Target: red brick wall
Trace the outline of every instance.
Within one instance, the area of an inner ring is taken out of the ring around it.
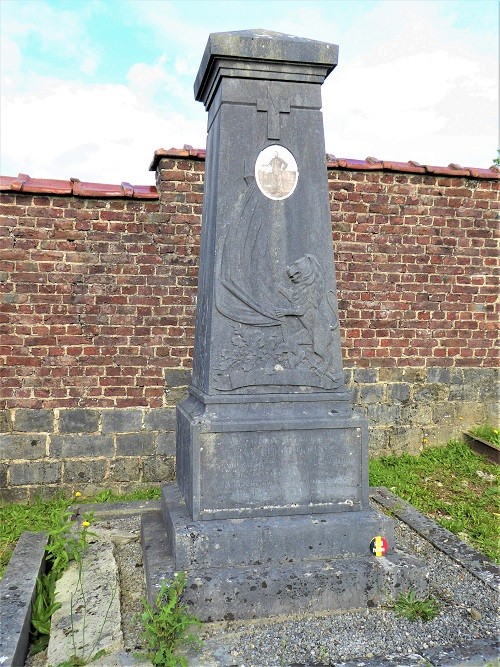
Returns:
[[[166,259],[178,253],[166,225],[153,220],[158,208],[158,201],[99,199],[7,193],[2,196],[1,211],[3,217],[1,229],[0,276],[2,292],[0,361],[2,375],[1,406],[30,408],[51,407],[162,405],[164,367],[178,366],[178,359],[169,355],[169,348],[177,339],[186,307],[170,305],[180,296],[174,269]]]
[[[141,407],[159,408],[164,404],[164,370],[189,367],[192,350],[204,163],[195,157],[162,157],[157,171],[161,201],[44,195],[7,191],[1,197],[0,286],[2,290],[0,362],[2,377],[0,408]],[[346,367],[495,367],[496,355],[492,342],[498,318],[493,270],[497,262],[495,209],[498,205],[498,181],[493,179],[329,168],[331,204]]]
[[[496,267],[498,263],[497,233],[498,181],[396,173],[343,171],[331,169],[329,175],[337,275],[344,340],[344,352],[347,365],[387,367],[395,366],[468,367],[490,367],[496,365],[497,353],[493,341],[498,322]]]

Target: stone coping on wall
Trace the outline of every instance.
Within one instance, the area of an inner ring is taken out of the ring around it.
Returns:
[[[73,178],[68,180],[31,178],[29,175],[20,173],[17,177],[0,176],[0,191],[10,191],[24,193],[39,194],[70,195],[80,197],[147,199],[158,199],[158,193],[155,186],[143,185],[132,185],[124,181],[119,185],[86,182]]]
[[[423,165],[415,161],[404,162],[394,161],[386,161],[373,157],[368,157],[364,160],[359,160],[348,158],[337,158],[333,155],[326,153],[327,169],[337,169],[381,171],[391,171],[396,172],[441,175],[455,177],[470,177],[480,179],[500,179],[500,167],[494,165],[488,168],[463,167],[455,163],[451,163],[447,166],[441,166]],[[155,151],[154,157],[149,168],[151,172],[156,170],[161,159],[166,158],[188,158],[200,160],[205,160],[206,153],[205,149],[196,149],[189,145],[184,145],[183,149],[159,149]]]
[[[26,174],[21,173],[16,177],[0,176],[0,191],[61,195],[69,195],[81,197],[148,199],[158,199],[158,192],[156,186],[142,185],[132,185],[124,181],[120,185],[89,182],[85,182],[75,178],[69,180],[32,178]],[[355,171],[379,171],[422,174],[479,179],[500,179],[500,167],[494,165],[488,168],[463,167],[454,163],[444,166],[423,165],[413,161],[406,162],[386,161],[371,157],[361,160],[346,158],[337,158],[330,154],[326,154],[327,168],[331,170],[335,169]],[[206,154],[205,149],[196,149],[186,144],[182,149],[159,149],[155,151],[149,170],[155,172],[162,158],[183,158],[204,161]]]

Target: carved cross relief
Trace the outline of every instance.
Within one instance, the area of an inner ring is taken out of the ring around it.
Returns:
[[[277,100],[272,97],[267,88],[267,98],[257,98],[257,111],[267,113],[267,135],[269,140],[280,140],[280,114],[290,113],[290,102],[282,99]]]

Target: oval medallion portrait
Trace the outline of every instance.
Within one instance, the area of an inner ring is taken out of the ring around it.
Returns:
[[[274,200],[283,200],[289,197],[295,190],[298,180],[299,175],[296,161],[291,152],[281,145],[275,144],[267,147],[260,152],[255,164],[255,178],[261,192],[268,198]]]

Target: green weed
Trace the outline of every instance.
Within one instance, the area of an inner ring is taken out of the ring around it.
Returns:
[[[321,645],[319,649],[318,656],[318,660],[320,664],[327,665],[329,664],[329,655],[328,650],[325,646]]]
[[[413,621],[420,619],[426,622],[435,618],[439,612],[439,608],[435,599],[431,597],[423,599],[418,599],[413,591],[410,591],[406,594],[402,593],[396,600],[393,607],[396,615],[407,618],[408,620]]]
[[[46,574],[42,574],[36,581],[36,587],[35,598],[31,610],[31,623],[32,627],[31,631],[32,639],[30,650],[30,654],[35,654],[47,648],[49,639],[52,615],[61,607],[61,603],[55,601],[55,590],[56,580],[55,571],[50,571]]]
[[[71,498],[66,498],[61,494],[49,500],[37,496],[32,504],[5,504],[0,506],[0,579],[5,570],[17,541],[24,531],[45,532],[49,535],[46,550],[47,572],[39,577],[36,583],[36,595],[32,606],[31,653],[37,653],[46,648],[48,642],[52,615],[62,605],[55,601],[55,583],[66,569],[70,561],[75,560],[81,569],[81,559],[87,545],[88,529],[94,519],[93,512],[84,513],[81,530],[74,530],[76,517],[79,512],[72,513],[72,503],[138,500],[157,498],[161,493],[160,489],[152,488],[118,496],[107,489],[96,497],[84,499],[79,491]],[[68,667],[73,667],[90,662],[97,657],[87,658],[73,656],[67,663]]]
[[[25,505],[21,504],[9,504],[0,506],[0,577],[7,565],[15,545],[21,534],[25,531],[54,533],[63,529],[67,522],[69,505],[72,502],[61,495],[49,500],[43,500],[38,496],[32,504]]]
[[[500,429],[487,424],[470,429],[470,433],[477,437],[485,440],[493,444],[498,447],[500,447]]]
[[[285,667],[286,665],[286,659],[287,643],[287,639],[283,637],[281,639],[281,648],[282,650],[280,660],[280,667]]]
[[[182,603],[181,599],[186,583],[186,576],[185,572],[179,572],[171,582],[163,582],[157,595],[153,606],[147,601],[142,601],[143,610],[141,617],[143,628],[143,637],[146,643],[147,656],[153,664],[163,667],[189,667],[186,658],[178,653],[179,648],[191,644],[197,645],[201,642],[196,636],[188,632],[190,627],[202,625],[199,619],[189,613],[187,606]]]
[[[86,497],[82,496],[78,497],[79,502],[84,503],[124,502],[130,501],[153,500],[161,498],[161,489],[156,487],[150,487],[152,488],[140,489],[122,495],[114,493],[112,490],[108,489],[99,492],[93,496]]]
[[[386,486],[399,496],[475,547],[494,560],[500,561],[500,551],[498,537],[498,523],[499,501],[498,489],[499,473],[498,467],[475,453],[467,445],[453,440],[445,446],[426,449],[418,456],[407,455],[380,457],[369,462],[370,483],[375,486]]]
[[[61,513],[61,523],[48,531],[48,540],[46,551],[47,572],[39,577],[36,582],[36,593],[31,612],[31,643],[30,654],[35,654],[45,649],[48,645],[52,614],[61,607],[60,603],[55,601],[55,589],[57,580],[61,577],[71,560],[77,560],[81,569],[82,556],[87,546],[88,528],[93,520],[93,513],[84,515],[81,529],[77,531],[73,530],[70,512],[67,510]]]
[[[33,502],[28,504],[19,504],[13,503],[0,505],[0,578],[1,578],[17,542],[21,534],[25,531],[50,533],[54,541],[58,532],[62,542],[65,538],[64,535],[68,526],[68,518],[71,514],[70,506],[76,502],[80,504],[86,503],[146,500],[161,498],[161,488],[148,488],[139,490],[123,495],[117,495],[109,490],[105,490],[92,497],[83,497],[80,492],[76,492],[72,498],[66,498],[62,493],[49,500],[37,496]]]

